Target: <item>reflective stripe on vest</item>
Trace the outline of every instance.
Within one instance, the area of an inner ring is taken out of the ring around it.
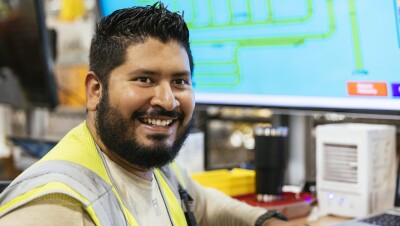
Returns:
[[[186,218],[185,217],[182,208],[180,204],[176,198],[170,198],[172,197],[176,197],[172,190],[170,188],[168,184],[160,172],[159,169],[155,169],[155,174],[162,188],[164,194],[167,198],[167,203],[168,209],[169,209],[172,216],[173,224],[174,225],[178,225],[187,226]]]
[[[172,168],[174,171],[178,179],[180,184],[181,184],[182,188],[187,189],[186,185],[181,174],[179,169],[176,163],[177,162],[172,162],[171,164]]]

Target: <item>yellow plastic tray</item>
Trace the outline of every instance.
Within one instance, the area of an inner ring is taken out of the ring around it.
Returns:
[[[255,192],[255,170],[250,170],[238,168],[235,168],[231,170],[221,169],[223,170],[213,170],[200,173],[195,173],[191,175],[193,179],[205,187],[209,187],[214,188],[230,196],[236,196],[241,195],[250,194]]]

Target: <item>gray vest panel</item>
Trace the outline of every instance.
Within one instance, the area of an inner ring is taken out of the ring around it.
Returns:
[[[84,197],[89,200],[88,202],[78,199],[78,197],[73,197],[82,202],[83,207],[92,206],[102,226],[103,225],[107,225],[124,226],[128,224],[117,198],[112,190],[112,187],[98,175],[87,168],[75,163],[61,160],[54,160],[36,164],[28,170],[24,172],[5,189],[0,196],[0,205],[3,205],[18,196],[35,188],[50,182],[60,182],[67,185],[79,193]],[[22,205],[27,203],[37,197],[33,197],[30,199],[25,201],[18,206],[12,208],[5,213],[4,212],[1,216]],[[48,193],[62,193],[66,194],[66,192],[62,190],[59,191],[53,190]]]

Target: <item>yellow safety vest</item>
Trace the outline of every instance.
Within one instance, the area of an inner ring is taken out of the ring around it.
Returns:
[[[46,156],[26,170],[12,182],[10,186],[0,195],[0,217],[38,197],[52,193],[62,193],[70,196],[80,201],[85,209],[94,221],[96,225],[139,225],[134,216],[135,214],[130,212],[119,195],[112,183],[99,152],[85,122],[70,131]],[[173,163],[160,169],[155,169],[155,174],[161,186],[161,191],[166,199],[168,210],[175,226],[188,226],[179,199],[178,186],[177,182],[185,186],[181,175],[174,162]],[[168,182],[173,185],[177,186],[172,188],[168,185]]]

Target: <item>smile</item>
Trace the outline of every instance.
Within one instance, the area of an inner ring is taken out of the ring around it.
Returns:
[[[138,120],[142,121],[141,122],[149,125],[164,126],[170,126],[173,122],[173,120],[167,120],[155,119],[147,118],[143,118]]]

